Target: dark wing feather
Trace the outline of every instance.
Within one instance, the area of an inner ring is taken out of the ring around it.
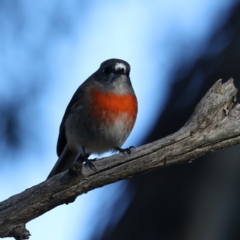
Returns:
[[[82,84],[76,91],[73,96],[67,107],[63,117],[62,121],[60,125],[59,134],[57,144],[57,154],[59,157],[62,153],[67,143],[67,141],[65,131],[65,122],[67,117],[70,113],[74,107],[78,102],[81,102],[81,100],[84,94],[85,84]]]

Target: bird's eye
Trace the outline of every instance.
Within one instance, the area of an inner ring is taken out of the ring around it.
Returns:
[[[110,67],[106,67],[103,69],[103,73],[106,75],[109,75],[111,72],[111,68]]]

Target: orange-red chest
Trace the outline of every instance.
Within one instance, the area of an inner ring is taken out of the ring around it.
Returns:
[[[138,108],[137,105],[137,100],[135,94],[130,94],[120,95],[112,93],[106,93],[98,90],[94,88],[93,88],[89,91],[91,91],[91,97],[92,99],[91,104],[92,114],[94,118],[100,120],[105,121],[105,123],[112,123],[117,120],[118,120],[124,116],[126,121],[126,125],[127,125],[131,128],[132,128],[135,122]]]

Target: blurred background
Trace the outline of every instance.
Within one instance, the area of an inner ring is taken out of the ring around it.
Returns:
[[[45,180],[56,160],[56,145],[60,123],[66,107],[77,87],[98,68],[102,61],[111,58],[120,58],[129,62],[132,70],[130,75],[139,103],[139,111],[136,124],[125,146],[137,146],[159,139],[176,131],[187,121],[196,105],[211,86],[220,78],[226,81],[232,76],[238,89],[240,84],[240,2],[231,0],[172,0],[138,1],[134,0],[110,1],[51,0],[31,1],[23,0],[19,1],[0,0],[0,7],[0,202],[5,199]],[[100,240],[144,239],[159,240],[230,240],[240,239],[240,146],[234,146],[197,159],[190,164],[181,164],[142,174],[131,179],[118,182],[79,196],[73,204],[58,207],[26,224],[32,235],[31,239],[43,239]]]

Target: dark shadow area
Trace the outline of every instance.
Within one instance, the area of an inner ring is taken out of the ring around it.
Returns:
[[[135,187],[135,194],[132,201],[124,215],[114,229],[109,228],[101,238],[94,235],[93,239],[115,240],[132,239],[144,240],[148,239],[155,240],[181,239],[188,240],[208,240],[234,240],[240,239],[239,223],[240,219],[240,173],[240,164],[239,160],[240,154],[240,146],[222,150],[199,159],[190,164],[183,164],[161,169],[141,175],[129,180],[129,184]],[[211,86],[220,78],[226,81],[233,76],[238,89],[240,85],[240,4],[235,4],[229,17],[225,24],[214,32],[204,52],[198,60],[190,67],[184,63],[184,55],[182,64],[176,67],[170,80],[174,83],[166,106],[152,131],[143,143],[148,143],[168,135],[176,131],[185,124],[197,104]]]

